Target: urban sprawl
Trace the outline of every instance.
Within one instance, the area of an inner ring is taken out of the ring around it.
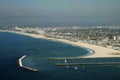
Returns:
[[[101,46],[108,48],[114,49],[115,50],[119,50],[120,52],[120,26],[99,26],[85,27],[81,27],[83,26],[79,27],[75,26],[71,27],[23,27],[25,28],[16,26],[14,27],[9,29],[9,30],[22,32],[26,33],[37,34],[39,35],[40,34],[45,36],[46,37],[61,39],[65,39],[70,41],[79,42],[87,43],[89,44]]]

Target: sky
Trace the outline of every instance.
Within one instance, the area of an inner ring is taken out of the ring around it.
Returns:
[[[81,23],[87,24],[91,23],[92,24],[99,23],[110,24],[108,23],[116,24],[120,24],[120,0],[0,0],[0,16],[1,20],[0,21],[3,19],[5,23],[5,21],[4,19],[8,19],[9,16],[9,18],[18,17],[34,17],[34,21],[36,16],[40,20],[38,21],[38,19],[36,21],[39,22],[43,23],[41,22],[60,23],[67,24],[71,23],[76,24],[83,24]]]

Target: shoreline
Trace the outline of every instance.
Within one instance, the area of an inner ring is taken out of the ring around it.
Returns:
[[[69,44],[75,46],[81,47],[86,49],[89,50],[90,50],[88,54],[84,56],[79,56],[75,58],[108,58],[111,57],[109,58],[114,57],[120,57],[120,51],[115,50],[103,47],[95,45],[84,43],[76,41],[78,42],[75,42],[63,39],[59,39],[47,37],[41,34],[35,34],[20,32],[14,31],[10,31],[0,30],[2,32],[8,32],[24,35],[29,36],[34,38],[43,39],[55,41],[64,43]],[[92,50],[92,54],[91,52]],[[116,54],[117,52],[117,56]]]

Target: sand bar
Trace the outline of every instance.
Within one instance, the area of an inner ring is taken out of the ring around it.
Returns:
[[[84,56],[81,58],[103,58],[116,57],[120,57],[120,51],[115,50],[103,47],[95,45],[85,43],[79,42],[75,42],[63,39],[58,39],[54,38],[46,37],[43,35],[39,34],[35,34],[20,32],[12,31],[8,31],[6,32],[10,32],[24,35],[34,37],[32,38],[37,38],[50,40],[57,41],[64,43],[65,43],[77,46],[83,47],[94,51],[94,54]],[[117,52],[118,55],[116,55]],[[81,57],[80,55],[79,57]]]

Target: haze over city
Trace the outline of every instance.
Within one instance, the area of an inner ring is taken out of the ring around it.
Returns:
[[[0,21],[1,25],[10,24],[21,24],[42,25],[63,25],[119,25],[120,23],[120,4],[119,6],[120,0],[0,0]]]

